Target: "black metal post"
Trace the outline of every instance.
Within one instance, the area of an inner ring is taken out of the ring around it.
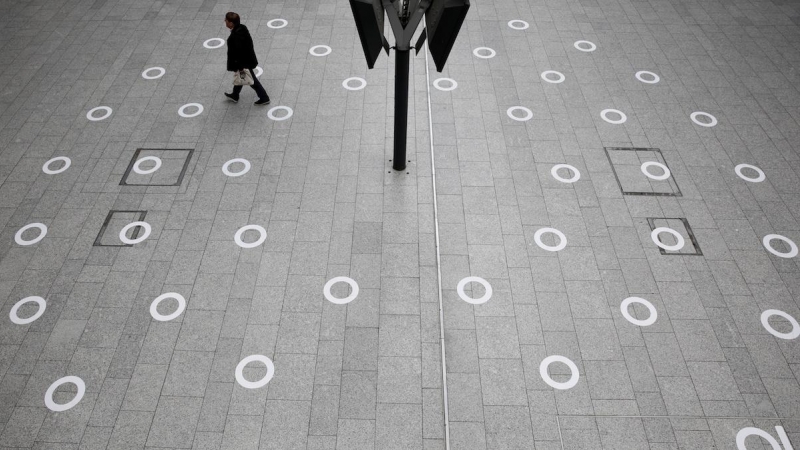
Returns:
[[[399,171],[405,170],[407,161],[406,152],[408,101],[409,71],[410,50],[401,50],[395,49],[396,58],[395,91],[394,144],[393,169]]]

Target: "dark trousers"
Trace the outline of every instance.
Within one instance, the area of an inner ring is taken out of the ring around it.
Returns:
[[[269,96],[259,81],[254,72],[253,69],[248,69],[254,81],[254,83],[251,87],[255,90],[258,96],[259,100],[269,100]],[[234,96],[238,97],[243,87],[244,86],[234,86],[232,92]]]

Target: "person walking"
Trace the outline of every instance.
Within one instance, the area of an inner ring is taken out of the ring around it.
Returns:
[[[258,63],[254,48],[253,40],[246,26],[241,24],[239,14],[232,12],[228,12],[225,16],[225,26],[232,31],[227,40],[227,70],[233,72],[248,70],[250,73],[254,82],[251,86],[258,95],[258,100],[253,104],[258,105],[266,105],[270,104],[270,99],[266,91],[259,81],[255,74],[253,69],[257,67]],[[240,92],[244,86],[238,85],[233,87],[232,93],[225,93],[224,95],[233,102],[238,102]]]

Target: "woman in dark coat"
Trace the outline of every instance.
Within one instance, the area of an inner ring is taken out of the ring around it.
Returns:
[[[258,63],[254,48],[254,44],[248,29],[240,23],[240,16],[236,13],[232,12],[228,12],[225,17],[225,23],[227,28],[231,30],[230,36],[227,41],[227,70],[233,72],[248,69],[255,83],[251,87],[255,90],[259,98],[254,104],[257,105],[268,105],[270,101],[268,94],[260,83],[253,70],[257,67]],[[232,93],[225,93],[225,96],[234,102],[238,102],[239,96],[243,86],[234,86]]]

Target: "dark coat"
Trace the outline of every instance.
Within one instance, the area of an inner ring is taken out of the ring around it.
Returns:
[[[253,41],[249,32],[246,26],[239,24],[233,28],[227,41],[227,71],[236,71],[244,69],[254,69],[258,64],[257,58],[255,53]]]

